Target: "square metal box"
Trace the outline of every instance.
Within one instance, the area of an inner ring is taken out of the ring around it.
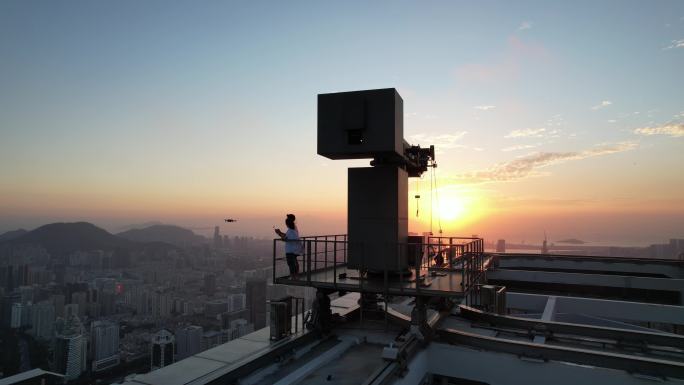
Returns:
[[[330,159],[346,159],[369,158],[403,156],[403,100],[394,88],[323,94],[318,95],[318,134],[317,153]]]

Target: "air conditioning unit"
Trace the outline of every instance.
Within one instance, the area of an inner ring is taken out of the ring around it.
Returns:
[[[270,340],[279,340],[288,336],[291,334],[292,326],[292,303],[293,297],[289,296],[276,300],[270,301]]]
[[[484,311],[505,315],[507,310],[506,301],[506,286],[482,285],[480,288],[480,305]]]

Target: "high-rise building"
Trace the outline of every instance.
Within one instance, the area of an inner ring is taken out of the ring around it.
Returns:
[[[204,293],[208,295],[214,295],[214,294],[216,290],[216,276],[213,274],[209,273],[204,276]]]
[[[176,360],[180,360],[201,352],[201,345],[202,337],[204,332],[202,327],[200,326],[191,325],[177,329],[175,334],[176,344]]]
[[[54,354],[54,360],[55,370],[59,373],[64,374],[67,381],[77,379],[86,369],[87,349],[87,340],[83,333],[83,328],[79,318],[75,314],[67,320],[64,329],[55,337]]]
[[[13,304],[20,301],[19,293],[13,292],[8,294],[3,295],[0,299],[0,325],[4,327],[10,327],[12,322]]]
[[[227,330],[228,336],[227,340],[232,340],[243,336],[254,331],[254,328],[252,324],[243,319],[238,319],[230,322],[230,326]]]
[[[211,331],[207,331],[203,333],[201,341],[201,349],[202,351],[210,349],[217,346],[221,344],[223,339],[222,337],[223,333],[218,331],[213,330]]]
[[[219,226],[215,226],[214,230],[213,243],[213,244],[215,248],[220,248],[223,246],[222,237],[221,238]]]
[[[78,291],[80,292],[75,292],[71,294],[71,303],[73,304],[77,304],[78,306],[78,315],[79,317],[83,317],[85,315],[87,307],[87,302],[88,304],[87,297],[88,297],[86,292]]]
[[[108,316],[114,314],[116,310],[116,294],[112,292],[106,291],[102,291],[98,293],[97,299],[97,303],[99,306],[99,312],[101,316]]]
[[[497,241],[496,248],[496,252],[499,253],[505,253],[506,251],[506,244],[504,239],[500,239]]]
[[[245,308],[245,294],[234,294],[230,296],[232,304],[231,309],[232,313],[233,312],[241,310]]]
[[[169,331],[162,329],[153,336],[151,344],[151,370],[162,368],[174,362],[175,346],[175,338]]]
[[[52,296],[52,302],[54,306],[55,310],[55,316],[58,317],[64,317],[65,297],[63,294],[56,294]]]
[[[247,306],[249,310],[249,321],[254,325],[254,329],[257,330],[266,327],[266,307],[267,283],[265,279],[251,279],[246,282],[246,294]]]
[[[96,372],[108,369],[116,366],[120,363],[119,346],[119,327],[117,323],[108,321],[94,321],[91,326],[91,340],[92,362],[92,370]]]
[[[227,300],[212,300],[204,302],[204,314],[206,317],[213,318],[220,314],[231,311],[231,303]]]
[[[12,305],[11,316],[10,327],[15,329],[23,327],[29,325],[29,319],[28,315],[29,311],[29,306],[19,302]]]
[[[20,298],[21,303],[26,304],[34,301],[35,292],[35,288],[32,286],[21,286],[18,288],[20,295],[21,300]]]
[[[79,305],[77,304],[71,303],[64,306],[63,319],[68,319],[72,316],[78,316],[79,312]]]
[[[149,299],[150,302],[152,315],[157,318],[165,318],[171,315],[171,313],[173,310],[173,298],[168,292],[155,291],[150,294]]]
[[[85,347],[86,341],[83,335],[58,335],[55,340],[54,355],[55,370],[59,373],[64,374],[66,380],[74,380],[78,378],[85,369],[85,364],[83,361],[85,357]]]
[[[45,340],[51,340],[54,334],[55,308],[51,301],[44,301],[37,304],[35,304],[31,307],[32,325],[31,333],[35,338]]]

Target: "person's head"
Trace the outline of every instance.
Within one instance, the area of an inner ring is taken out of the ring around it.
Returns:
[[[295,229],[295,220],[296,218],[294,214],[287,214],[285,222],[286,226],[291,229]]]

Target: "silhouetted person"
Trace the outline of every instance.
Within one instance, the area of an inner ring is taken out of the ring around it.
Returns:
[[[289,269],[291,279],[296,279],[296,275],[299,271],[299,264],[297,258],[297,256],[302,254],[302,244],[300,240],[299,233],[295,221],[296,218],[294,214],[287,214],[285,222],[288,229],[284,234],[280,229],[275,229],[275,232],[286,242],[285,247],[286,259]]]

